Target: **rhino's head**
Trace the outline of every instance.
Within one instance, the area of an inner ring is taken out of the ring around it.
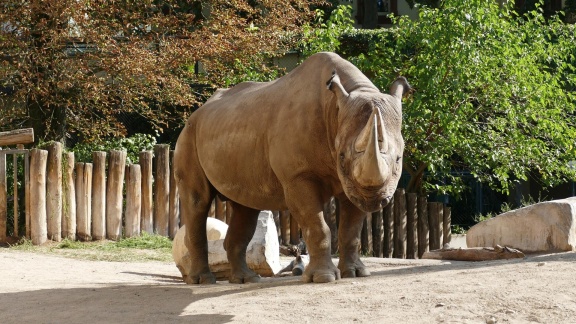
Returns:
[[[386,205],[390,202],[398,184],[402,169],[402,158],[404,147],[404,143],[401,131],[401,122],[402,118],[401,101],[402,96],[410,87],[405,78],[401,77],[396,80],[391,87],[390,95],[381,93],[375,88],[361,88],[348,93],[341,84],[338,76],[336,72],[328,82],[328,87],[337,96],[338,114],[338,127],[335,142],[335,148],[338,161],[337,172],[345,194],[360,209],[367,212],[373,212]]]

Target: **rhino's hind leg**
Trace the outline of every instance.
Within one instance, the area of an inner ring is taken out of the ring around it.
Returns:
[[[345,197],[340,197],[340,212],[341,210],[338,236],[340,257],[338,267],[343,278],[365,277],[370,275],[370,273],[360,259],[358,251],[359,251],[360,237],[364,219],[367,215],[357,208]]]
[[[232,207],[232,216],[226,236],[224,245],[231,268],[229,283],[247,283],[260,281],[260,276],[255,272],[249,268],[246,262],[246,249],[254,234],[257,224],[259,211],[247,207],[231,201]]]
[[[209,209],[215,194],[214,190],[208,181],[195,156],[189,152],[194,152],[194,147],[187,136],[181,136],[177,145],[177,149],[174,158],[175,173],[178,184],[180,198],[181,216],[182,223],[186,226],[185,244],[188,250],[189,256],[188,264],[183,267],[187,273],[183,278],[187,284],[202,284],[215,283],[216,279],[210,270],[208,263],[208,247],[206,229],[206,225]]]

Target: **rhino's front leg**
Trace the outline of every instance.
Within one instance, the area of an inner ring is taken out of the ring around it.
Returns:
[[[360,210],[351,203],[348,198],[344,197],[339,197],[340,207],[340,218],[338,234],[339,248],[340,257],[338,267],[343,278],[363,277],[371,275],[359,258],[359,248],[361,232],[366,213]]]
[[[310,257],[310,261],[304,271],[301,279],[305,282],[311,282],[320,283],[331,282],[340,279],[340,271],[336,267],[332,261],[331,254],[331,239],[330,230],[324,220],[323,213],[323,206],[321,196],[314,183],[310,183],[302,182],[295,186],[293,191],[286,191],[286,201],[291,213],[295,218],[302,230],[304,240],[306,243]]]

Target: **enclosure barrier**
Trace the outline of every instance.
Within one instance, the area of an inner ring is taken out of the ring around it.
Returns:
[[[16,154],[24,154],[26,184],[29,183],[25,198],[31,202],[26,205],[26,237],[31,239],[33,244],[42,244],[48,240],[59,241],[63,238],[86,241],[108,239],[112,240],[139,235],[143,232],[154,233],[173,238],[180,225],[179,208],[179,198],[172,165],[173,155],[168,145],[159,144],[154,147],[154,152],[140,152],[138,164],[126,165],[126,151],[92,152],[92,163],[76,163],[72,152],[63,152],[61,143],[51,143],[44,149],[23,150],[22,144],[31,142],[30,138],[7,141],[0,132],[0,144],[5,145],[20,145],[18,150],[0,150],[0,242],[6,242],[7,201],[5,156],[12,153],[15,157],[14,167],[16,171]],[[425,198],[398,188],[391,203],[381,210],[366,215],[361,235],[361,253],[368,256],[403,258],[418,258],[427,250],[440,248],[450,241],[450,208],[435,202],[427,202]],[[281,245],[297,245],[301,243],[301,234],[297,222],[288,211],[274,211],[278,232],[278,238]],[[332,253],[337,253],[340,210],[338,201],[333,198],[324,207],[325,220],[331,231]],[[228,223],[232,214],[230,203],[215,198],[209,215]],[[13,197],[14,205],[14,217],[13,236],[20,236],[18,225],[18,196],[15,188]]]

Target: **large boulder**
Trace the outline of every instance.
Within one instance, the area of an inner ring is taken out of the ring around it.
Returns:
[[[249,267],[262,276],[269,277],[281,270],[279,254],[279,249],[278,236],[272,213],[269,211],[262,211],[259,216],[256,230],[254,236],[248,246],[246,254],[246,260]],[[212,218],[208,218],[207,226],[208,246],[208,256],[210,268],[218,280],[228,279],[230,268],[226,253],[223,246],[226,230],[219,236],[215,234],[228,226],[224,223]],[[173,257],[176,265],[184,277],[188,274],[187,265],[190,259],[187,249],[184,244],[185,234],[185,225],[178,230],[173,242]]]
[[[482,222],[474,226],[467,232],[466,241],[468,247],[491,247],[497,245],[512,247],[525,252],[576,251],[576,197],[564,199],[540,203],[507,212]]]

